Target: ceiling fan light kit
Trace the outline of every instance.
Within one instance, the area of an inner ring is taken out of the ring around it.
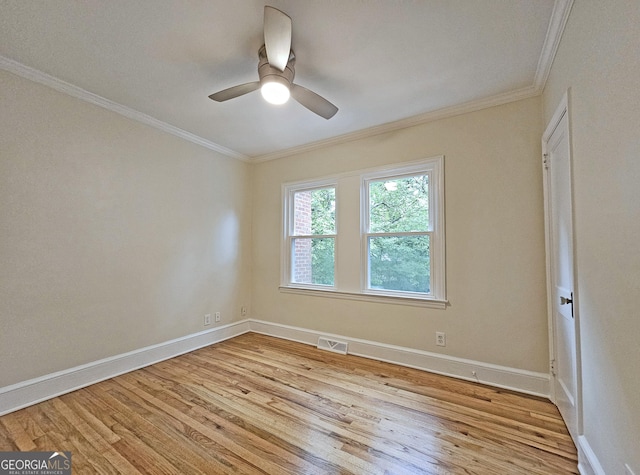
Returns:
[[[264,99],[271,104],[278,105],[286,103],[290,96],[290,91],[295,73],[294,68],[295,56],[291,50],[287,62],[283,71],[281,71],[270,64],[267,58],[266,45],[259,50],[259,60],[258,71],[261,87],[261,92]]]
[[[286,85],[281,82],[272,80],[263,83],[261,87],[261,93],[264,99],[271,104],[276,105],[280,105],[286,103],[290,97],[290,93],[289,89]]]
[[[278,105],[286,103],[291,96],[302,105],[323,118],[328,119],[334,116],[338,110],[336,106],[314,92],[293,83],[295,74],[294,65],[296,60],[295,55],[291,49],[291,20],[289,16],[273,7],[265,6],[264,15],[264,33],[265,43],[259,50],[258,54],[259,58],[258,69],[259,81],[243,84],[226,89],[210,95],[209,98],[218,102],[223,102],[254,91],[259,88],[264,99],[269,103]]]

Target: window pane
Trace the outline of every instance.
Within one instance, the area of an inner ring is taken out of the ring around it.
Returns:
[[[318,235],[335,234],[335,188],[324,188],[315,190],[299,191],[294,194],[294,235]]]
[[[334,286],[334,238],[293,238],[292,263],[292,282],[299,283],[326,285]]]
[[[369,237],[369,289],[392,290],[412,292],[430,293],[430,247],[429,236],[387,236],[383,237]]]
[[[369,182],[369,215],[370,223],[369,232],[397,232],[428,231],[429,209],[428,174],[409,177],[405,177],[379,181]]]

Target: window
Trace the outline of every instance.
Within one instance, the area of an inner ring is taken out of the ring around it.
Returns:
[[[298,189],[294,187],[290,188],[288,197],[289,209],[287,226],[289,263],[290,267],[288,273],[290,283],[308,286],[334,286],[336,222],[335,216],[336,206],[336,197],[335,186],[326,186],[317,188]]]
[[[366,269],[366,289],[377,291],[406,292],[418,293],[427,295],[431,293],[430,277],[431,273],[430,245],[432,232],[429,223],[429,173],[406,176],[385,176],[364,180],[365,202],[364,214],[365,219],[364,242]]]
[[[406,164],[399,167],[388,167],[351,173],[312,182],[288,184],[283,186],[284,208],[283,264],[281,288],[285,291],[302,292],[328,291],[323,294],[335,297],[361,300],[388,301],[441,308],[445,306],[444,197],[443,156]],[[337,201],[337,195],[345,198]]]

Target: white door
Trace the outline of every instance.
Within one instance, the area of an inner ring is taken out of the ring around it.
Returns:
[[[579,334],[577,321],[574,286],[572,190],[572,177],[567,103],[565,99],[549,124],[543,138],[545,185],[545,219],[547,247],[548,304],[549,310],[552,396],[576,444],[580,428],[579,416],[580,412]]]

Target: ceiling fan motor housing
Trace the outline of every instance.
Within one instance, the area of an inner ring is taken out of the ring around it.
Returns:
[[[294,66],[295,62],[295,56],[292,50],[290,53],[289,60],[284,71],[282,71],[270,65],[267,58],[265,45],[263,45],[259,51],[259,57],[258,72],[261,84],[268,82],[277,82],[281,83],[290,89],[292,85],[295,74]]]

